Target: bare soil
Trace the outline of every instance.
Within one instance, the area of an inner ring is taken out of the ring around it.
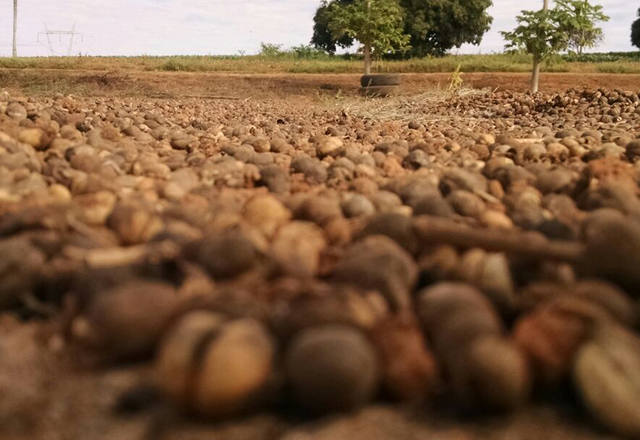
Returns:
[[[289,98],[293,96],[310,98],[340,92],[352,95],[358,92],[360,74],[258,74],[202,73],[115,72],[59,70],[22,70],[0,69],[0,83],[4,88],[17,90],[36,95],[63,93],[94,96],[111,95],[166,97],[201,96],[247,98],[252,97]],[[572,88],[618,88],[624,90],[635,90],[640,88],[640,75],[628,74],[598,74],[549,73],[541,75],[541,92],[559,92]],[[464,73],[464,87],[498,90],[527,91],[529,87],[529,75],[520,73]],[[403,74],[400,94],[408,95],[417,94],[436,89],[446,89],[450,80],[450,73],[436,74]]]

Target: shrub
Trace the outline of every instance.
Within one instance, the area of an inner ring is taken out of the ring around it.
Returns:
[[[282,50],[282,45],[278,44],[268,43],[261,42],[260,55],[268,58],[274,58],[279,57],[285,54]]]
[[[306,45],[302,44],[302,45],[292,47],[290,51],[296,58],[305,59],[316,59],[325,58],[326,54],[322,50],[318,49],[311,45]]]

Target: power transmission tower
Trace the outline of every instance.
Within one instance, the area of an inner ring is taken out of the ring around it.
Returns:
[[[45,23],[45,31],[38,33],[38,43],[41,42],[40,38],[43,34],[46,38],[47,45],[51,56],[59,55],[54,48],[54,41],[56,36],[58,37],[59,43],[62,43],[63,38],[68,37],[69,41],[66,55],[71,57],[73,50],[73,45],[77,36],[81,40],[79,41],[83,42],[83,35],[75,31],[76,24],[74,24],[71,30],[49,30]]]
[[[18,0],[14,0],[13,3],[13,38],[12,55],[14,58],[17,57],[17,26],[18,4]]]
[[[44,32],[38,32],[38,43],[42,43],[39,38],[43,35],[47,38],[47,46],[49,49],[49,55],[54,56],[59,54],[54,48],[55,37],[58,37],[58,41],[61,45],[64,38],[69,38],[69,44],[66,55],[71,56],[73,52],[73,44],[78,36],[81,42],[84,41],[84,37],[80,32],[76,32],[76,25],[74,24],[70,31],[65,31],[53,30],[49,29],[45,22],[44,28]]]

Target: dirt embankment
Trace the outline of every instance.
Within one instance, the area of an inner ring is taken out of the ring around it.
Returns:
[[[88,96],[105,95],[161,97],[207,96],[211,97],[266,98],[299,96],[312,97],[337,93],[356,94],[359,82],[359,75],[351,74],[260,74],[204,73],[111,72],[52,70],[20,70],[0,69],[0,87],[22,91],[31,95],[52,95],[56,93],[69,93]],[[541,92],[558,92],[573,88],[608,88],[615,87],[624,90],[640,90],[640,75],[620,74],[592,74],[553,73],[541,75]],[[529,75],[516,73],[465,73],[463,77],[465,87],[525,91],[529,89]],[[415,94],[439,88],[446,89],[451,75],[444,74],[404,74],[401,93],[407,95]]]

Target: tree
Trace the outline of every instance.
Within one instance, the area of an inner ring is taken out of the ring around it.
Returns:
[[[595,27],[595,21],[605,21],[610,18],[603,14],[601,6],[591,6],[587,0],[556,0],[555,9],[549,10],[549,0],[544,0],[543,7],[541,11],[531,11],[523,10],[517,18],[518,25],[513,32],[500,32],[507,41],[506,49],[523,49],[533,56],[533,71],[531,81],[531,90],[537,93],[539,84],[539,76],[541,63],[547,61],[554,55],[571,47],[577,48],[580,54],[585,47],[592,47],[598,42],[598,36],[602,34],[601,29]]]
[[[575,50],[578,54],[582,54],[585,48],[591,48],[597,46],[603,39],[603,32],[601,28],[596,26],[596,22],[606,22],[610,18],[602,12],[603,8],[599,5],[591,5],[588,0],[556,0],[556,8],[559,12],[566,15],[563,21],[568,38],[568,47]]]
[[[361,42],[364,55],[365,74],[371,74],[371,57],[405,50],[408,46],[410,37],[403,33],[403,22],[404,12],[397,0],[355,0],[348,4],[337,2],[323,2],[323,6],[327,6],[328,22],[328,27],[334,39],[338,41],[346,36]]]
[[[449,49],[460,46],[465,43],[479,44],[483,36],[489,29],[493,19],[487,14],[487,9],[492,5],[492,0],[399,0],[400,6],[407,12],[403,21],[404,32],[410,36],[410,49],[403,54],[407,56],[444,55]],[[334,0],[330,2],[324,2],[317,11],[314,20],[314,31],[312,42],[315,46],[330,53],[334,53],[337,46],[348,47],[354,42],[348,39],[336,41],[328,29],[328,21],[326,15],[327,3],[335,3],[350,4],[355,0]]]
[[[543,10],[535,11],[523,10],[517,18],[518,26],[511,32],[500,32],[507,42],[506,49],[523,49],[533,56],[533,71],[531,79],[531,89],[534,93],[538,91],[540,69],[541,63],[547,61],[554,55],[567,48],[568,44],[568,36],[565,31],[566,27],[566,15],[557,9],[549,10],[548,5],[548,0],[544,0]]]
[[[640,48],[640,18],[638,18],[632,25],[631,41],[633,45],[639,48]],[[640,9],[638,9],[637,13],[638,17],[640,17]]]
[[[14,58],[17,57],[17,26],[18,8],[18,4],[17,0],[13,0],[13,30],[12,51],[12,55]]]

